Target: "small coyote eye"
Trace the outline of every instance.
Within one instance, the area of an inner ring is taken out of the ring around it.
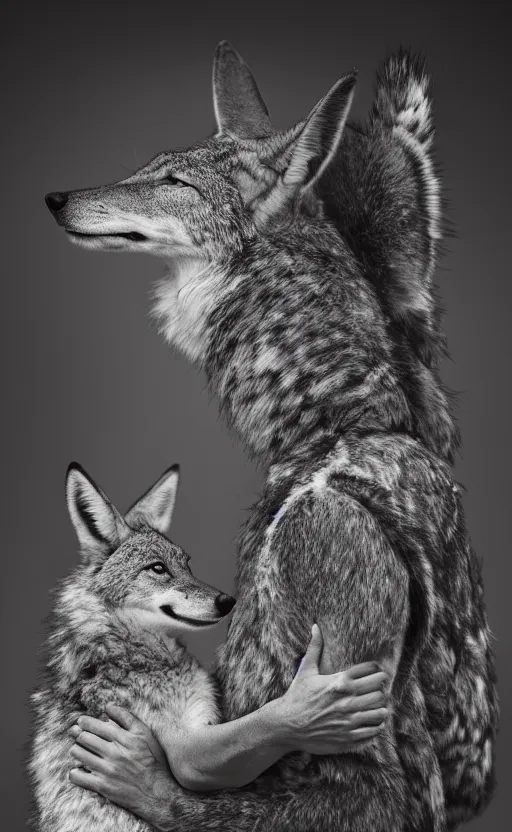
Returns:
[[[181,180],[170,174],[164,178],[164,181],[173,186],[178,187],[186,187],[187,183],[186,183]]]
[[[156,562],[149,567],[155,574],[159,574],[160,575],[168,572],[164,564],[160,562]]]

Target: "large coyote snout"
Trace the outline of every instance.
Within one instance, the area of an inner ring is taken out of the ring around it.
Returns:
[[[46,195],[45,200],[47,205],[59,225],[64,227],[71,241],[88,248],[104,248],[114,250],[127,247],[126,242],[143,242],[147,240],[147,236],[138,231],[106,230],[106,226],[115,227],[114,217],[108,217],[108,212],[99,201],[90,200],[87,204],[84,200],[80,201],[80,192],[54,192]],[[117,223],[122,222],[122,218],[117,217]],[[68,210],[65,209],[69,202]]]
[[[114,250],[144,251],[165,257],[170,255],[178,257],[186,251],[188,255],[197,248],[194,236],[184,220],[185,215],[193,218],[194,188],[188,188],[189,193],[174,195],[170,192],[181,190],[181,185],[172,183],[168,176],[163,177],[154,171],[151,164],[126,180],[98,188],[61,192],[53,192],[46,195],[45,201],[56,221],[67,233],[71,241],[88,248]]]

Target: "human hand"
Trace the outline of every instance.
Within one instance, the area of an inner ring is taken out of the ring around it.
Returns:
[[[111,720],[105,721],[88,716],[81,716],[70,730],[76,741],[70,752],[73,759],[85,768],[73,768],[68,777],[74,784],[98,793],[142,818],[159,830],[170,830],[171,803],[182,790],[172,776],[163,750],[149,728],[126,709],[113,705],[108,705],[106,711]]]
[[[294,749],[315,754],[334,754],[348,751],[376,737],[382,730],[388,714],[386,689],[389,685],[389,678],[376,662],[367,662],[353,666],[343,671],[328,675],[319,673],[319,663],[323,645],[323,638],[319,626],[314,623],[311,639],[306,653],[290,686],[284,695],[274,702],[276,718],[282,722],[288,734],[288,741]]]

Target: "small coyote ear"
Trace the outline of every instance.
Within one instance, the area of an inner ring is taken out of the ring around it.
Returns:
[[[329,166],[337,152],[351,105],[356,79],[356,73],[350,73],[339,80],[316,106],[305,120],[294,142],[286,148],[287,164],[286,170],[266,199],[257,209],[255,219],[258,224],[265,224],[267,220],[299,196],[303,197],[312,188]]]
[[[268,112],[252,73],[240,56],[227,41],[222,41],[217,47],[214,59],[213,76],[213,97],[215,114],[219,135],[227,133],[240,138],[256,138],[270,135],[273,131]]]
[[[131,527],[141,522],[162,534],[166,534],[171,523],[179,478],[179,465],[174,465],[165,472],[159,479],[129,510],[125,516],[126,523]]]
[[[106,495],[77,463],[71,463],[68,469],[66,479],[66,498],[69,513],[79,541],[82,553],[87,557],[106,557],[119,546],[124,539],[129,535],[130,530],[117,510]]]

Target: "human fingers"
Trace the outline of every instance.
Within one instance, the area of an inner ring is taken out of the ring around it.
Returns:
[[[131,748],[141,744],[147,747],[155,759],[161,763],[167,760],[165,753],[157,739],[147,725],[126,709],[109,702],[106,706],[106,713],[121,726],[119,729],[124,736],[122,744]]]
[[[382,691],[387,685],[389,681],[389,677],[383,671],[355,679],[352,679],[345,670],[334,674],[329,677],[329,685],[331,689],[345,695],[357,696],[375,691]],[[328,677],[321,677],[327,679]]]
[[[380,725],[366,726],[355,728],[349,732],[348,739],[355,744],[361,742],[366,741],[375,737],[382,733],[384,725],[382,722]]]
[[[89,716],[83,715],[78,718],[77,723],[78,727],[82,730],[92,733],[101,738],[108,741],[116,741],[123,745],[126,744],[126,731],[112,722],[108,722]]]
[[[69,780],[74,784],[86,789],[100,793],[101,780],[95,772],[88,772],[80,768],[72,768],[69,773]]]
[[[351,682],[351,692],[357,695],[369,693],[376,691],[382,691],[389,685],[389,675],[382,671],[381,671],[356,679]]]
[[[376,690],[366,693],[353,695],[353,701],[355,709],[358,711],[372,710],[376,708],[385,707],[388,701],[388,697],[383,690]]]
[[[107,762],[101,757],[76,744],[70,749],[70,754],[74,760],[76,760],[90,771],[102,774],[107,772],[108,768]]]
[[[119,725],[126,730],[129,731],[138,726],[142,726],[145,728],[144,724],[128,710],[120,706],[113,703],[108,703],[106,706],[106,713]]]
[[[319,670],[319,662],[321,657],[323,646],[323,637],[320,629],[317,624],[313,624],[311,633],[311,637],[306,652],[301,661],[297,672],[303,676],[305,675],[318,674]]]
[[[344,671],[343,672],[351,679],[357,679],[380,672],[381,668],[379,664],[373,660],[369,662],[365,662],[354,665]]]
[[[389,711],[385,708],[379,708],[377,709],[354,713],[351,720],[352,725],[359,727],[379,725],[385,721],[389,715]]]
[[[72,729],[71,733],[75,736],[75,741],[81,746],[103,757],[107,756],[111,746],[112,742],[99,737],[92,733],[82,730],[77,725],[78,733]]]

